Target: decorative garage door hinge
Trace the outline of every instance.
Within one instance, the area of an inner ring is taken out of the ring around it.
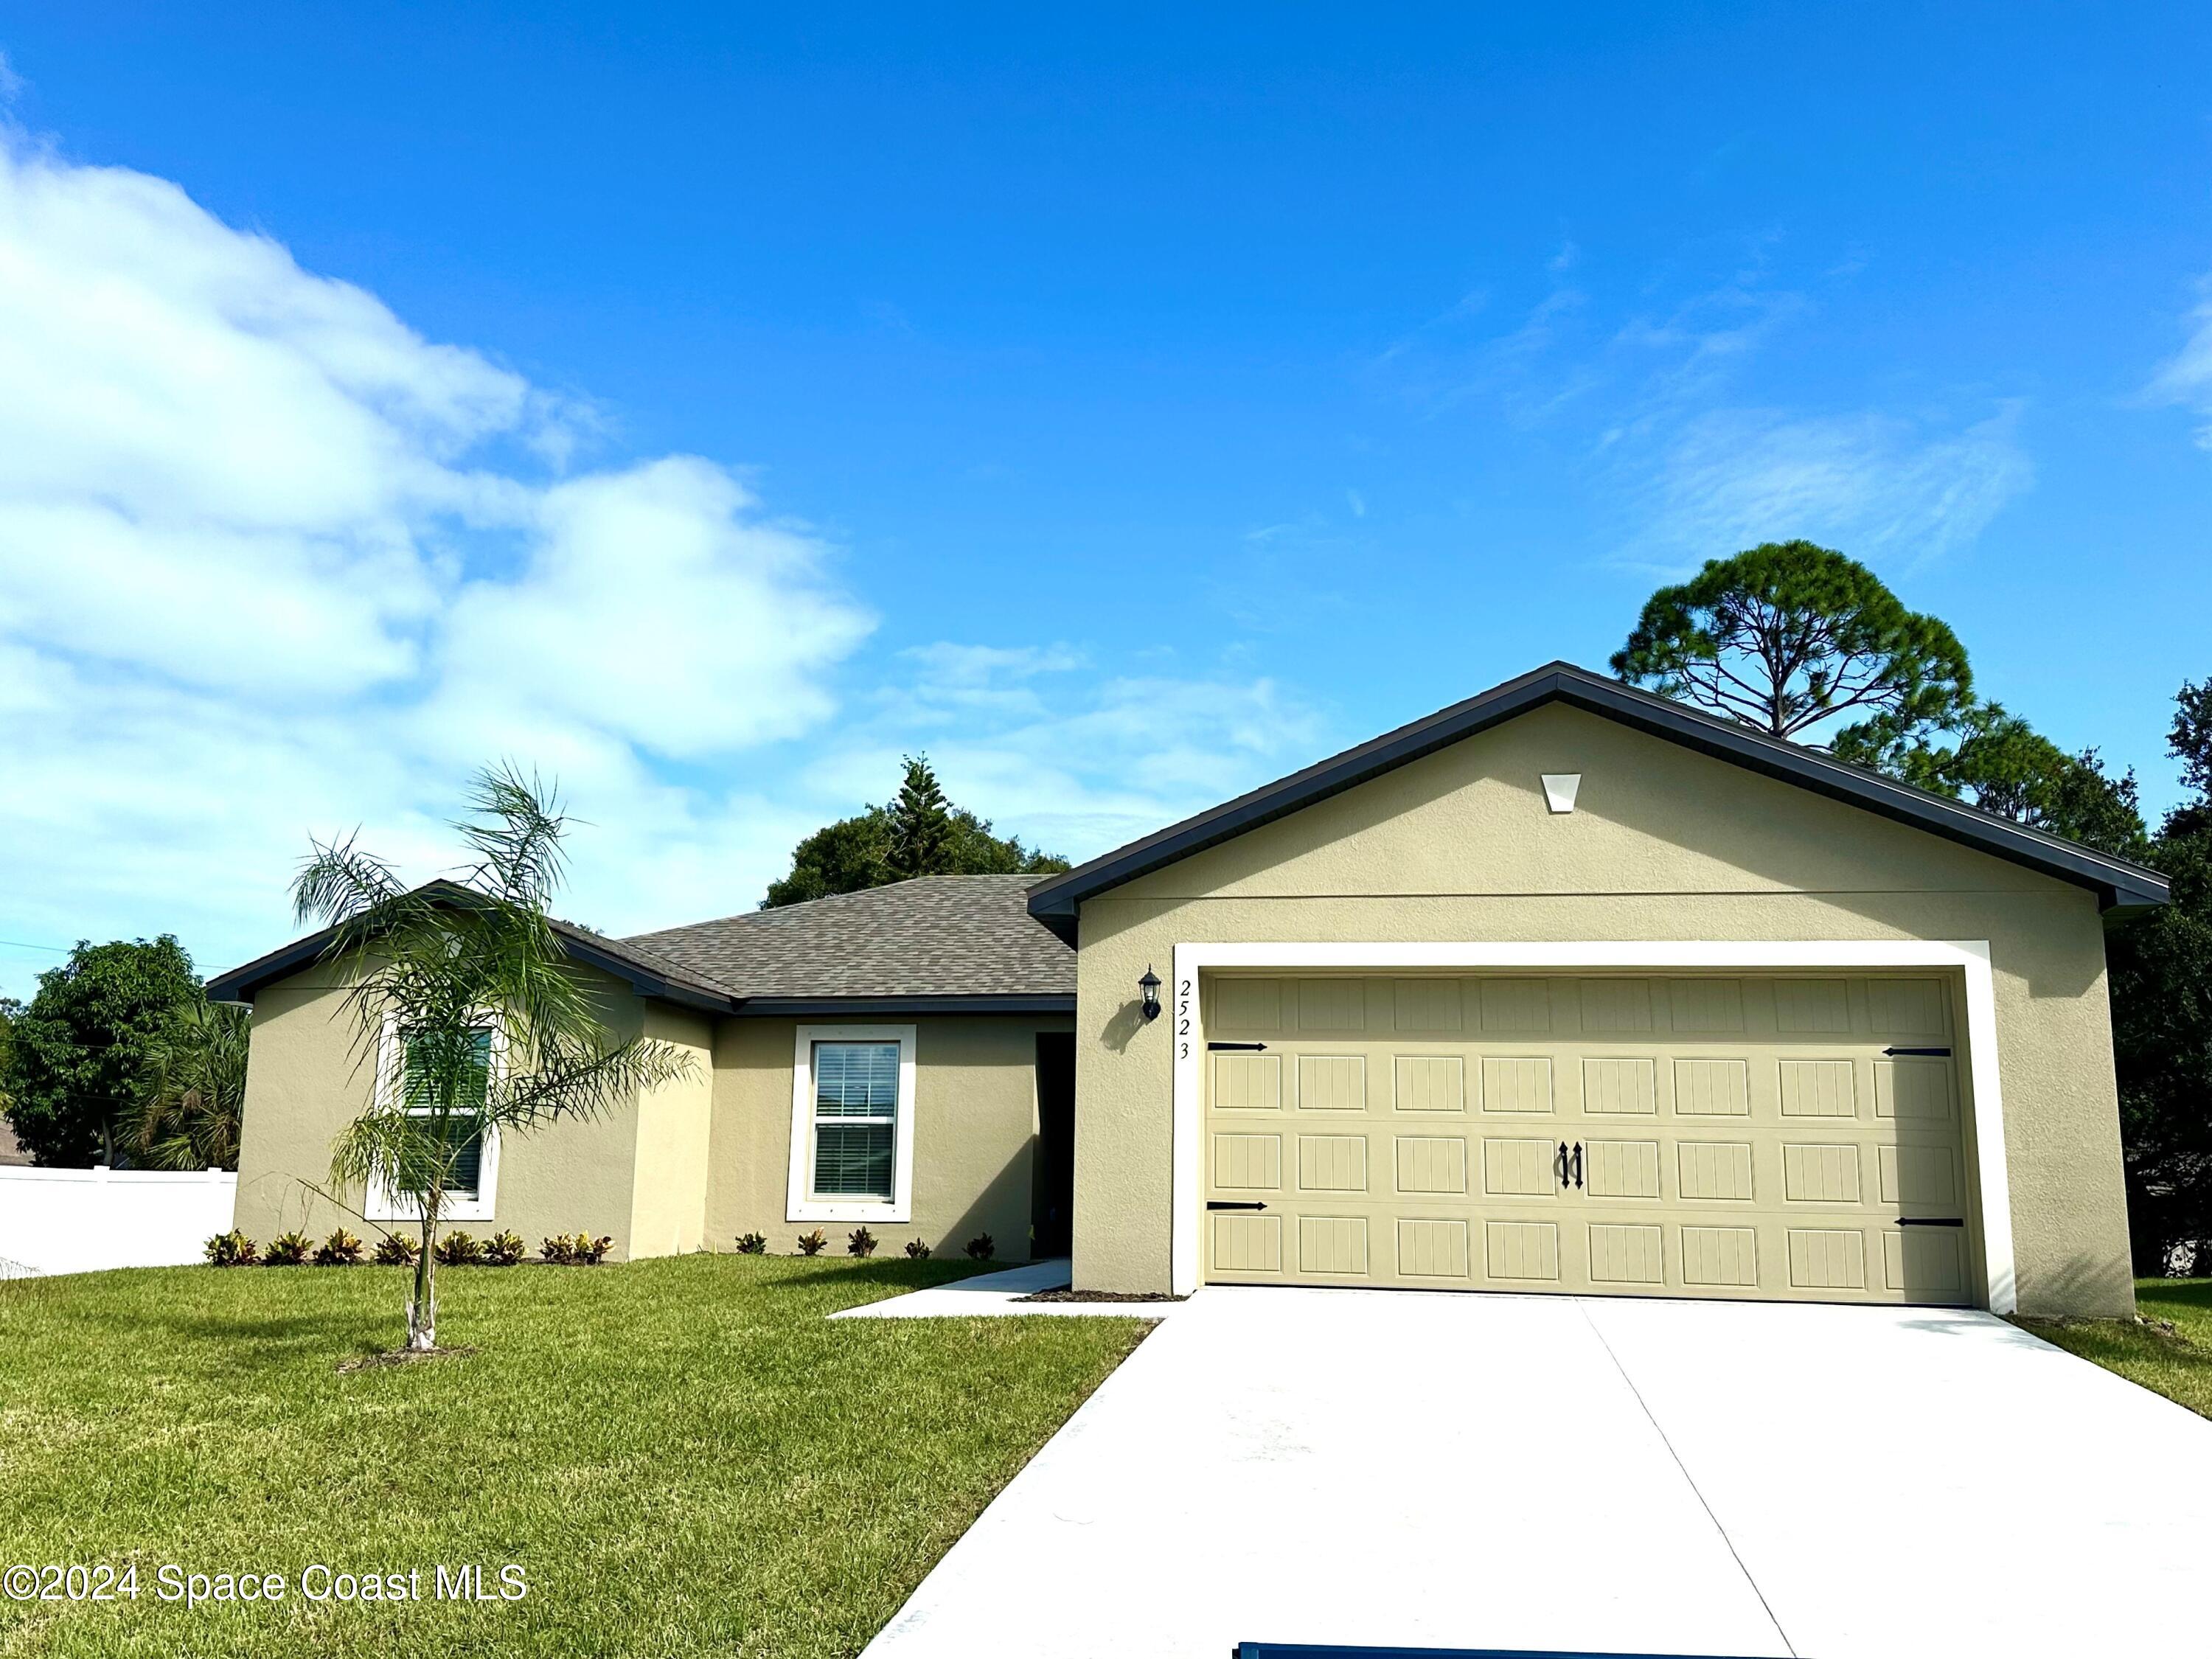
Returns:
[[[1206,1206],[1208,1211],[1263,1211],[1268,1206],[1262,1201],[1237,1201],[1208,1200]]]
[[[1261,1052],[1267,1048],[1263,1042],[1209,1042],[1206,1046],[1210,1051]]]

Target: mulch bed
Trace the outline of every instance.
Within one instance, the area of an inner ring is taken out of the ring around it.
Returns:
[[[1186,1297],[1161,1293],[1125,1293],[1073,1290],[1066,1286],[1039,1291],[1015,1298],[1017,1303],[1065,1303],[1112,1304],[1177,1303],[1188,1300]]]

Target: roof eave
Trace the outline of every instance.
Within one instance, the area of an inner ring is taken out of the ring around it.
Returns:
[[[1091,861],[1032,890],[1030,914],[1072,945],[1083,900],[1317,802],[1554,701],[1574,706],[2096,891],[2101,911],[2135,914],[2168,902],[2167,884],[2156,872],[2050,837],[1778,739],[1771,738],[1566,665],[1554,663]]]

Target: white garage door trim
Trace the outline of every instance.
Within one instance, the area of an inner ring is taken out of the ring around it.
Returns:
[[[1987,941],[1813,940],[1745,942],[1613,941],[1534,943],[1178,943],[1173,951],[1173,1033],[1171,1282],[1175,1293],[1188,1296],[1200,1287],[1202,1199],[1202,1100],[1198,993],[1200,973],[1222,967],[1345,969],[1534,968],[1745,969],[1814,967],[1837,969],[1938,968],[1961,970],[1966,996],[1968,1074],[1972,1093],[1988,1307],[1999,1315],[2014,1310],[2016,1294],[1990,948]]]

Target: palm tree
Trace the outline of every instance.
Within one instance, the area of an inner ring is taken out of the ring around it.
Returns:
[[[456,878],[409,890],[388,866],[347,842],[315,845],[292,890],[299,920],[335,928],[324,956],[348,981],[345,1006],[356,1026],[355,1056],[375,1078],[370,1108],[342,1131],[332,1149],[331,1184],[343,1191],[376,1185],[419,1204],[420,1247],[407,1314],[407,1350],[435,1349],[434,1255],[441,1218],[462,1165],[489,1133],[517,1134],[556,1119],[592,1117],[640,1091],[690,1073],[690,1056],[672,1045],[638,1037],[617,1041],[595,1012],[545,906],[563,871],[566,820],[550,791],[506,766],[480,771],[470,793],[470,814],[453,824],[472,857]]]
[[[181,1006],[145,1047],[139,1083],[140,1115],[132,1148],[148,1167],[162,1170],[236,1169],[248,1054],[250,1012],[243,1006],[200,1001]]]

